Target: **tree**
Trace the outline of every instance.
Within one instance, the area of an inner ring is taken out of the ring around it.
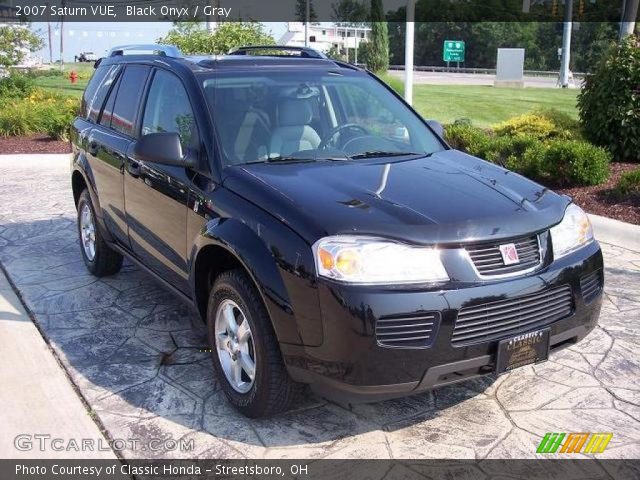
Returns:
[[[39,35],[23,25],[5,25],[0,27],[0,66],[7,67],[20,64],[25,58],[29,52],[33,52],[43,47],[43,42]]]
[[[584,86],[578,97],[578,107],[585,134],[589,140],[596,144],[607,148],[617,161],[631,161],[640,162],[640,97],[637,92],[640,84],[640,38],[632,35],[626,37],[617,45],[613,45],[601,59],[593,75],[587,76]]]
[[[365,26],[369,17],[369,12],[366,5],[357,0],[342,0],[332,4],[332,12],[331,16],[332,20],[340,26],[355,27]]]
[[[295,15],[296,19],[302,22],[306,22],[306,8],[307,1],[309,2],[309,21],[313,23],[317,23],[317,14],[313,4],[313,0],[301,0],[296,0]]]
[[[165,37],[160,38],[156,41],[161,44],[175,44],[184,54],[225,54],[236,47],[251,45],[270,45],[275,44],[274,38],[265,31],[262,24],[255,22],[226,22],[218,24],[216,31],[210,32],[199,23],[184,22],[177,25],[167,33]]]
[[[389,64],[389,46],[388,29],[384,13],[382,0],[371,0],[371,38],[367,65],[370,70],[381,73],[387,71]]]

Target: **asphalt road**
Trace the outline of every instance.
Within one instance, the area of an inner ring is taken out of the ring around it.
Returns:
[[[125,459],[195,457],[220,458],[531,458],[546,432],[613,432],[613,437],[601,458],[640,458],[640,253],[611,245],[603,245],[606,265],[606,295],[599,326],[582,342],[552,355],[550,361],[495,378],[491,376],[399,400],[346,408],[309,395],[297,409],[268,420],[252,421],[236,413],[225,400],[211,366],[203,325],[192,311],[140,270],[129,263],[114,277],[98,279],[87,273],[79,254],[67,156],[0,156],[0,261],[59,360],[111,438],[141,440],[119,451]],[[167,446],[153,451],[140,449],[152,438],[193,441],[193,449],[185,451]],[[548,478],[565,478],[561,468]],[[603,468],[594,463],[589,468]]]
[[[495,75],[462,73],[414,71],[414,83],[420,85],[420,84],[443,85],[483,85],[494,86]],[[557,78],[553,77],[529,76],[524,76],[525,87],[550,88],[557,88]],[[404,71],[392,70],[390,74],[399,78],[404,78]]]

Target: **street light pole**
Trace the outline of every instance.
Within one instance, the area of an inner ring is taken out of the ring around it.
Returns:
[[[572,22],[573,0],[565,0],[564,15],[563,41],[561,63],[561,67],[559,76],[558,85],[563,88],[567,88],[569,85],[569,76],[570,54],[571,44],[572,26]]]
[[[414,56],[414,31],[415,9],[415,0],[408,0],[406,8],[406,23],[405,46],[405,67],[404,90],[404,98],[411,106],[413,97],[413,78]]]

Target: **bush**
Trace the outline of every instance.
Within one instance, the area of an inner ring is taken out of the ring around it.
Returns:
[[[7,136],[25,135],[37,133],[44,133],[53,138],[67,139],[69,128],[78,109],[78,100],[72,97],[50,93],[40,90],[34,90],[28,97],[4,101],[0,106],[0,136]]]
[[[579,122],[575,120],[565,113],[552,109],[541,109],[528,114],[523,115],[513,118],[494,126],[495,133],[500,136],[527,136],[542,140],[559,138],[566,139],[580,139],[581,135]]]
[[[582,139],[583,135],[582,131],[582,127],[579,121],[566,113],[552,108],[539,108],[531,112],[535,115],[546,119],[554,124],[556,128],[557,136],[569,139]]]
[[[13,73],[10,75],[0,79],[0,101],[2,100],[14,98],[23,98],[29,95],[35,88],[33,80],[29,76],[17,73]]]
[[[622,199],[632,196],[640,196],[640,168],[635,170],[622,174],[614,190],[616,196]]]
[[[525,114],[508,120],[494,126],[494,132],[500,136],[515,136],[522,135],[531,137],[542,140],[555,136],[556,131],[556,127],[549,119],[533,114]]]
[[[569,140],[558,140],[549,143],[544,161],[546,173],[556,182],[561,185],[596,185],[608,180],[610,155],[606,150],[583,141]]]
[[[480,153],[486,152],[492,140],[490,135],[486,131],[466,123],[455,123],[445,126],[445,138],[451,147],[458,150],[464,151],[472,155],[481,156]]]
[[[586,137],[594,143],[608,149],[617,160],[640,161],[640,94],[638,90],[640,85],[640,50],[637,36],[629,36],[617,45],[613,46],[596,67],[594,74],[587,77],[583,88],[578,97],[578,108]]]
[[[554,183],[565,186],[572,185],[595,185],[603,182],[608,178],[610,155],[603,149],[578,140],[554,139],[543,141],[535,136],[522,133],[511,135],[496,135],[468,124],[453,124],[446,127],[446,139],[453,148],[464,151],[472,155],[500,165],[530,178]]]

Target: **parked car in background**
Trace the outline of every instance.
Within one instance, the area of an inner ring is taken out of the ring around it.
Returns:
[[[94,62],[98,59],[95,53],[93,52],[81,52],[79,55],[75,56],[75,61],[78,62]]]
[[[586,214],[569,199],[506,169],[451,149],[443,139],[442,125],[422,118],[383,82],[369,72],[305,48],[247,47],[222,57],[184,58],[175,47],[152,45],[152,54],[128,54],[128,47],[119,47],[100,62],[84,93],[81,110],[72,127],[73,158],[71,180],[78,213],[79,248],[87,268],[96,276],[115,274],[126,256],[195,307],[207,325],[215,371],[230,402],[250,418],[270,415],[290,407],[303,383],[319,393],[341,402],[373,401],[408,395],[490,373],[498,374],[548,359],[549,354],[580,341],[597,325],[603,288],[603,259]]]

